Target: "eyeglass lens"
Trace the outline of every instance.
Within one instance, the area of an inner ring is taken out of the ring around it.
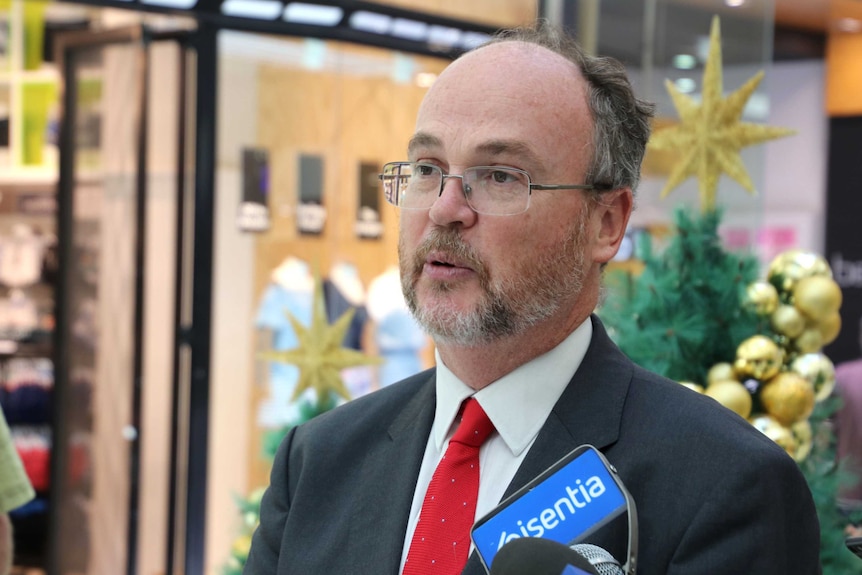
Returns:
[[[440,195],[445,178],[461,178],[463,189],[468,204],[477,212],[488,214],[515,214],[525,211],[529,204],[530,181],[527,173],[511,168],[489,167],[475,167],[466,169],[462,175],[444,175],[441,168],[432,164],[393,163],[385,165],[382,180],[387,201],[399,207],[410,209],[429,209]]]

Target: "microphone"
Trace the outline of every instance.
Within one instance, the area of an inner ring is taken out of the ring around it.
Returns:
[[[590,566],[593,570],[584,572],[602,575],[635,575],[638,538],[636,505],[614,468],[597,449],[589,445],[583,445],[574,450],[536,478],[514,493],[476,523],[471,531],[471,536],[479,556],[486,569],[497,564],[496,556],[510,545],[521,540],[541,539],[548,540],[566,550],[565,555],[554,554],[557,560],[552,569],[564,564],[565,558],[578,553],[596,561]],[[568,548],[586,540],[595,532],[625,513],[628,517],[628,546],[623,569],[606,550],[593,546]],[[526,557],[527,564],[540,559],[539,554]],[[560,570],[541,572],[560,575]]]
[[[595,569],[599,575],[623,575],[624,572],[619,562],[606,550],[598,546],[590,544],[577,544],[570,547],[576,552],[586,558]]]
[[[604,575],[593,566],[589,560],[568,546],[551,540],[531,537],[515,539],[504,545],[495,556],[488,575]]]

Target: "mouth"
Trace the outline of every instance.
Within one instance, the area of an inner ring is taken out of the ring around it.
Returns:
[[[427,255],[425,259],[425,265],[444,268],[459,268],[472,269],[472,267],[465,262],[460,261],[450,255],[439,252],[434,252]]]

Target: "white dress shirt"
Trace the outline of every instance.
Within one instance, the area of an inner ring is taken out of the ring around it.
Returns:
[[[472,395],[476,398],[494,425],[497,433],[492,434],[480,449],[480,482],[475,519],[481,518],[498,504],[548,416],[582,361],[591,340],[592,324],[589,318],[553,349],[518,368],[477,392],[462,382],[447,368],[436,353],[436,411],[416,485],[402,553],[400,572],[403,572],[409,548],[419,517],[424,497],[435,469],[446,449],[456,427],[455,419],[464,400]]]

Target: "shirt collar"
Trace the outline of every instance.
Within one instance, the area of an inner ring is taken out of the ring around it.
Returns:
[[[458,379],[443,363],[438,352],[435,352],[437,366],[436,375],[436,386],[437,400],[433,433],[436,447],[441,451],[456,418],[461,404],[465,399],[473,395],[483,408],[507,446],[516,457],[527,447],[536,436],[586,354],[592,335],[592,321],[588,318],[564,340],[553,349],[521,366],[477,392]]]

